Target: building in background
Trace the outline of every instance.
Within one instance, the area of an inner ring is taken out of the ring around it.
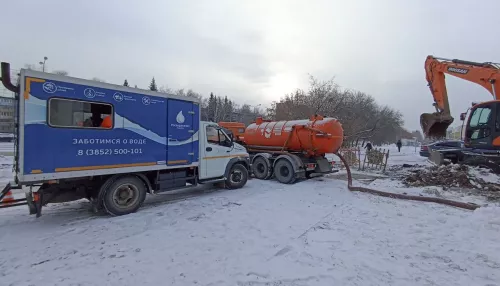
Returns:
[[[415,137],[411,137],[413,138],[401,138],[402,147],[403,146],[418,146],[420,145],[419,140]]]
[[[14,126],[15,120],[14,122],[15,114],[15,107],[14,102],[15,104],[14,98],[8,97],[0,97],[0,133],[14,134]]]
[[[462,125],[460,125],[458,126],[452,127],[447,130],[447,139],[455,140],[459,140],[461,139],[462,129]]]

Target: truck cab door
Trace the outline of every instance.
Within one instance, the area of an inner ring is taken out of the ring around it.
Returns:
[[[231,152],[233,145],[232,141],[221,129],[221,128],[215,125],[206,125],[203,138],[199,138],[200,142],[200,159],[200,178],[203,179],[220,177],[224,176],[225,170],[228,163],[231,158]]]
[[[466,147],[482,149],[500,149],[500,113],[499,102],[489,102],[491,103],[481,104],[472,111],[467,125],[465,137],[465,143]]]

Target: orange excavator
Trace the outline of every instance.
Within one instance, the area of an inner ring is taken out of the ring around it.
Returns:
[[[428,56],[425,62],[426,79],[435,102],[436,113],[425,113],[420,116],[420,123],[425,136],[432,138],[445,138],[447,129],[454,119],[451,115],[445,80],[445,73],[483,86],[493,96],[493,100],[479,103],[473,103],[467,119],[465,113],[461,114],[460,119],[464,121],[465,131],[462,135],[465,147],[461,152],[460,157],[462,161],[473,162],[480,162],[484,165],[494,165],[494,169],[499,170],[500,154],[500,64],[489,62],[482,63],[453,59],[447,59]]]

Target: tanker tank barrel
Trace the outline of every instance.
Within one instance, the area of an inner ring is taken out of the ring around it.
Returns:
[[[314,116],[307,120],[279,121],[272,121],[258,120],[247,127],[242,137],[240,137],[246,146],[253,149],[268,150],[284,150],[284,151],[305,153],[311,156],[323,156],[327,153],[334,153],[341,147],[343,140],[343,130],[342,126],[338,120],[334,118],[326,118],[319,116]]]

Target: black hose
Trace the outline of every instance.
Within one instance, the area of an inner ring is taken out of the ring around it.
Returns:
[[[472,203],[466,203],[444,199],[432,197],[418,196],[407,195],[380,191],[362,187],[357,187],[352,185],[352,177],[351,173],[350,168],[345,159],[338,153],[336,155],[340,158],[346,168],[348,179],[348,189],[351,191],[355,191],[373,194],[379,196],[399,199],[406,200],[411,200],[428,202],[432,202],[456,207],[470,210],[474,210],[480,207],[479,205]]]

